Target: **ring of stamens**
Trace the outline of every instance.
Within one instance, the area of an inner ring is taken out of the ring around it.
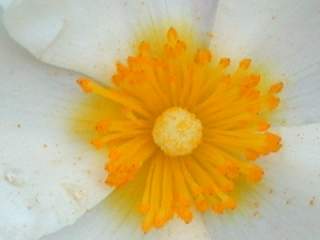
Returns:
[[[197,43],[188,44],[180,39],[175,29],[171,28],[167,33],[167,38],[162,48],[155,44],[156,51],[146,42],[141,42],[137,56],[129,56],[126,65],[117,64],[117,71],[113,78],[116,88],[103,87],[87,78],[77,80],[84,91],[100,95],[118,104],[122,110],[121,118],[100,119],[95,128],[100,137],[91,142],[98,148],[107,146],[109,150],[107,166],[108,176],[105,183],[118,188],[131,181],[143,170],[147,172],[139,207],[144,216],[142,227],[145,233],[154,227],[161,227],[176,214],[187,223],[192,221],[192,207],[202,212],[210,209],[218,214],[236,207],[236,201],[230,194],[234,189],[239,178],[244,177],[250,182],[257,182],[263,177],[263,170],[253,161],[261,156],[278,151],[281,146],[281,138],[269,131],[268,115],[278,106],[280,101],[277,95],[282,89],[283,85],[280,81],[264,91],[260,84],[262,77],[250,69],[251,59],[243,59],[236,70],[230,74],[225,72],[231,60],[225,57],[215,62],[209,49],[192,49]]]

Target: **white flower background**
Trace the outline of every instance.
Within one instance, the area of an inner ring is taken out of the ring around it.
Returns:
[[[143,1],[105,0],[0,0],[1,14],[0,41],[0,240],[55,240],[192,239],[232,240],[305,239],[316,239],[320,234],[320,30],[320,0],[314,0],[210,0],[147,0]],[[105,173],[103,168],[105,156],[96,152],[85,142],[70,135],[66,125],[71,112],[77,107],[83,97],[74,80],[83,73],[101,81],[112,75],[114,62],[130,54],[131,47],[128,43],[147,25],[163,22],[173,23],[188,22],[194,31],[203,36],[208,45],[216,54],[228,56],[236,60],[242,57],[251,57],[255,64],[264,64],[285,83],[285,90],[282,96],[282,108],[279,116],[286,123],[274,127],[284,139],[282,151],[259,161],[266,171],[263,183],[248,194],[245,205],[237,208],[234,213],[218,216],[212,214],[196,215],[192,224],[186,225],[176,219],[159,231],[155,231],[144,236],[140,231],[133,207],[116,208],[123,200],[121,195],[108,196],[112,191],[103,182]],[[214,37],[208,36],[209,31]]]

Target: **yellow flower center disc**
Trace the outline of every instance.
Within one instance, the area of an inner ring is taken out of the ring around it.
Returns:
[[[152,134],[154,141],[161,149],[164,153],[170,156],[180,156],[190,154],[199,144],[201,140],[202,134],[202,125],[201,120],[197,119],[195,115],[181,108],[173,107],[168,109],[159,116],[156,121],[154,125]]]

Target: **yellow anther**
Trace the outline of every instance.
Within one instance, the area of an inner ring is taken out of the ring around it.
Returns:
[[[245,80],[244,81],[242,84],[243,86],[247,88],[251,88],[255,87],[259,84],[260,80],[260,75],[254,74],[252,75],[251,75]]]
[[[224,211],[224,205],[223,207],[222,203],[216,203],[218,204],[214,204],[212,207],[212,209],[215,213],[219,214],[222,214]]]
[[[225,68],[229,66],[231,61],[230,60],[229,58],[222,58],[221,60],[220,58],[219,65],[223,68]]]
[[[201,212],[205,212],[209,207],[208,202],[205,200],[199,200],[201,201],[196,201],[196,205],[197,209]]]
[[[229,198],[226,199],[223,203],[223,205],[226,207],[224,208],[230,209],[234,209],[236,208],[236,204],[235,200],[229,197]]]
[[[200,51],[199,49],[195,57],[195,62],[199,64],[205,64],[211,61],[212,57],[211,52],[209,50],[205,49],[201,49]]]
[[[284,85],[282,84],[284,83],[280,82],[275,84],[270,87],[269,92],[271,94],[276,94],[280,92],[281,92],[281,89],[282,91]]]
[[[178,210],[178,213],[179,217],[183,219],[185,223],[190,223],[193,217],[191,211],[186,208],[184,209],[182,209]]]
[[[245,70],[249,68],[251,63],[251,59],[245,59],[241,60],[241,61],[239,65],[240,68],[244,70]]]
[[[93,89],[91,85],[91,80],[90,80],[86,78],[81,78],[77,80],[77,82],[81,87],[84,92],[88,93],[92,92]]]
[[[176,30],[172,27],[168,30],[167,34],[167,38],[169,43],[176,43],[176,42],[178,39],[178,35]]]
[[[101,149],[104,145],[104,143],[100,140],[102,139],[95,139],[91,141],[91,144],[95,146],[97,149]]]
[[[267,101],[269,109],[272,110],[276,108],[276,106],[277,108],[280,102],[280,99],[279,98],[272,95],[269,96]]]
[[[255,160],[259,157],[259,153],[255,151],[251,150],[247,150],[245,153],[246,157],[246,159],[251,160]]]
[[[253,165],[251,167],[250,165],[246,171],[247,171],[247,178],[249,181],[256,182],[260,181],[264,173],[264,172],[260,167]]]
[[[144,41],[140,43],[139,47],[139,51],[142,57],[143,56],[148,56],[150,49],[150,47],[148,43]]]
[[[264,121],[261,121],[258,125],[258,130],[261,131],[265,131],[269,129],[270,128],[270,124]]]

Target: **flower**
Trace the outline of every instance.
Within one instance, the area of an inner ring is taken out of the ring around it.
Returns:
[[[281,115],[272,121],[274,129],[283,139],[283,147],[280,153],[258,161],[265,171],[264,182],[242,194],[245,203],[233,212],[220,216],[195,214],[193,221],[188,226],[176,220],[159,230],[143,235],[136,225],[135,197],[140,185],[135,181],[122,191],[115,191],[102,203],[90,211],[70,227],[48,237],[48,239],[100,239],[113,237],[120,239],[162,238],[207,239],[213,236],[217,239],[252,238],[259,234],[262,239],[281,238],[298,239],[315,235],[319,232],[317,217],[319,191],[315,187],[319,181],[318,147],[319,113],[316,98],[319,88],[317,58],[317,41],[320,33],[315,30],[320,17],[318,11],[319,5],[316,1],[300,2],[292,10],[292,1],[262,1],[258,3],[230,1],[216,2],[207,1],[174,1],[165,3],[161,1],[144,2],[66,1],[61,4],[55,2],[29,1],[14,2],[10,5],[5,5],[4,21],[10,35],[38,58],[48,63],[78,71],[98,80],[103,80],[115,71],[113,67],[116,60],[121,60],[131,52],[131,41],[150,24],[162,23],[167,28],[188,18],[193,31],[197,31],[207,49],[209,41],[214,33],[210,46],[216,56],[229,55],[236,61],[249,56],[254,59],[254,63],[272,63],[271,73],[283,73],[280,80],[285,80],[286,89],[283,95]],[[104,186],[103,158],[79,139],[67,131],[68,116],[78,107],[80,96],[72,80],[78,75],[44,66],[20,52],[6,39],[3,32],[3,51],[6,57],[2,65],[5,79],[1,94],[3,98],[1,112],[3,118],[1,142],[3,174],[1,197],[1,219],[6,219],[6,224],[0,228],[0,236],[9,239],[36,239],[75,221],[87,209],[91,208],[111,191]],[[161,136],[155,132],[155,140],[160,147],[172,153],[169,147],[162,144]],[[173,113],[194,118],[181,109],[174,109]],[[275,126],[280,116],[287,121],[283,126]],[[163,119],[170,115],[164,114],[158,128],[163,127]],[[216,11],[215,20],[212,13]],[[132,198],[131,205],[127,201]]]

